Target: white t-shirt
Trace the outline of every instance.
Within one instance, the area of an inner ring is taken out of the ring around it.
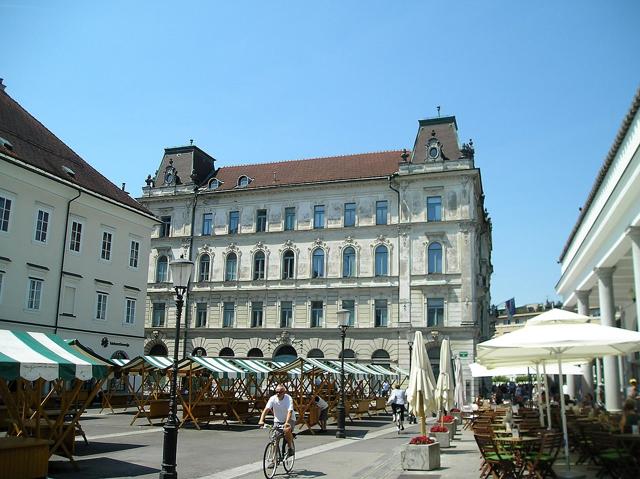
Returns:
[[[324,410],[324,409],[328,408],[328,403],[324,400],[322,398],[318,397],[318,401],[317,399],[316,404],[318,406],[320,410]]]
[[[393,389],[388,399],[387,404],[392,404],[403,405],[407,402],[405,390],[401,389]]]
[[[271,396],[266,405],[266,408],[271,409],[273,413],[274,418],[274,422],[284,424],[286,420],[288,411],[292,411],[291,418],[291,422],[295,422],[295,412],[293,409],[293,402],[291,397],[286,393],[280,401],[277,395]]]

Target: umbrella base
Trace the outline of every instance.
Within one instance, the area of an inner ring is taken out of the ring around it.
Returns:
[[[566,466],[558,466],[554,467],[554,471],[558,479],[586,479],[586,474],[578,468],[577,469],[571,468],[573,469],[567,469]]]

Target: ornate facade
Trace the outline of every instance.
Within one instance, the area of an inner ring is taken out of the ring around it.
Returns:
[[[182,254],[196,263],[184,315],[188,329],[181,341],[183,352],[213,355],[266,356],[294,355],[337,358],[341,352],[335,312],[348,308],[352,325],[347,334],[345,357],[408,364],[407,330],[439,331],[439,337],[449,336],[454,353],[461,355],[464,364],[473,361],[475,346],[488,332],[489,291],[491,270],[491,224],[486,213],[480,173],[474,164],[473,144],[459,146],[455,116],[420,121],[413,150],[216,168],[214,159],[195,146],[167,148],[155,177],[149,176],[140,201],[162,220],[151,240],[147,310],[147,352],[162,353],[171,350],[176,314],[167,264]],[[439,341],[430,342],[431,361],[438,363]],[[468,391],[473,394],[473,385],[468,380]]]

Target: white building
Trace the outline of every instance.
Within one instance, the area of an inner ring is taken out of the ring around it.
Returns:
[[[579,314],[589,314],[589,309],[599,309],[601,324],[637,330],[640,304],[635,297],[640,289],[640,116],[640,94],[639,90],[597,177],[590,193],[560,257],[561,276],[556,286],[556,292],[564,298],[564,306],[570,308],[577,307]],[[595,362],[599,384],[604,377],[606,407],[610,410],[621,410],[622,387],[629,374],[638,374],[637,361],[633,355],[622,361],[615,357],[607,357],[601,362]],[[588,372],[587,381],[592,376]]]
[[[196,263],[186,308],[187,329],[182,342],[183,354],[258,356],[294,355],[337,358],[341,352],[335,312],[342,308],[350,310],[353,328],[348,331],[345,357],[408,364],[407,331],[409,327],[450,337],[454,353],[460,353],[465,363],[473,360],[476,343],[487,334],[491,267],[491,226],[485,211],[480,172],[474,165],[472,144],[459,147],[455,117],[421,120],[413,152],[396,151],[294,161],[215,168],[215,159],[195,146],[166,149],[155,178],[149,177],[140,201],[163,221],[152,236],[146,321],[148,329],[147,353],[164,354],[171,350],[176,311],[166,264],[182,255]],[[431,361],[438,363],[439,341],[430,350]]]
[[[142,353],[144,333],[144,309],[149,252],[149,239],[153,226],[157,221],[147,210],[95,170],[34,118],[7,94],[0,82],[0,239],[0,328],[52,332],[66,338],[76,338],[103,356],[109,357],[116,353],[132,357]]]

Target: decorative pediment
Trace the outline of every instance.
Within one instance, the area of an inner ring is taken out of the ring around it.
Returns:
[[[292,240],[286,240],[282,248],[278,249],[281,254],[287,250],[292,250],[297,255],[299,252],[299,250]]]

